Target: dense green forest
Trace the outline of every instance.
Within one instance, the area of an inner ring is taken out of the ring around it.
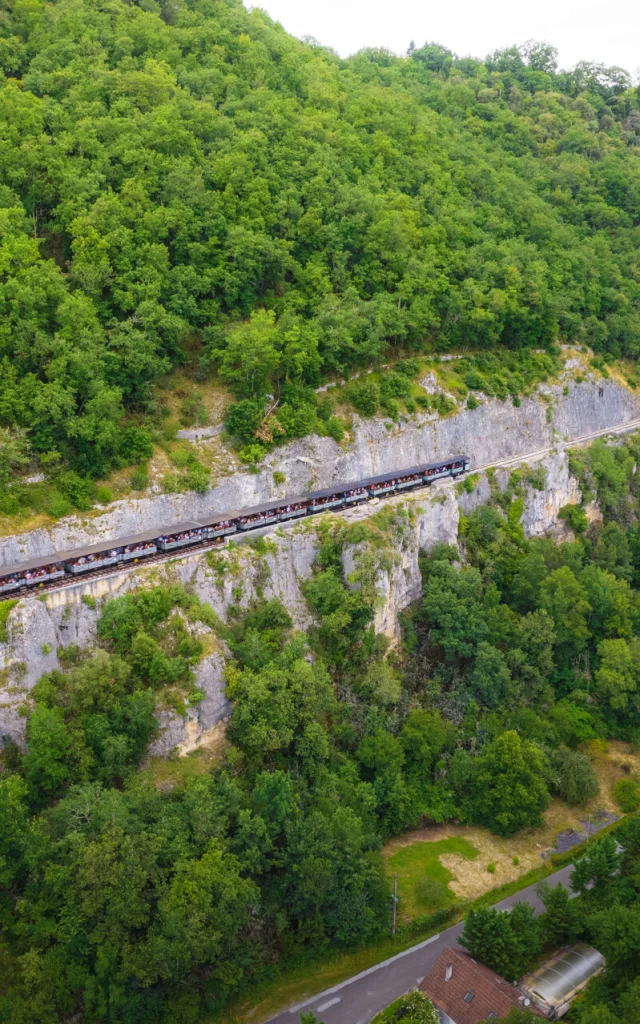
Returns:
[[[0,484],[34,456],[72,504],[86,504],[82,479],[149,458],[155,381],[195,351],[202,374],[218,372],[240,402],[230,426],[246,434],[259,422],[269,393],[281,402],[278,430],[292,437],[310,430],[313,385],[399,351],[547,347],[558,339],[574,340],[615,356],[640,354],[640,228],[640,97],[625,71],[586,64],[562,73],[550,46],[531,45],[472,61],[429,44],[400,59],[384,51],[364,51],[345,61],[318,46],[295,41],[259,11],[248,12],[238,0],[99,0],[8,0],[0,13],[0,344]]]
[[[0,780],[0,919],[3,929],[0,1020],[17,1024],[54,1024],[78,1013],[85,1022],[189,1024],[257,983],[274,982],[285,965],[388,935],[391,903],[380,843],[420,822],[477,821],[502,836],[539,823],[553,793],[580,807],[597,792],[597,778],[581,744],[595,738],[640,739],[640,490],[635,443],[610,448],[598,442],[575,463],[587,498],[597,496],[605,521],[588,526],[582,507],[566,508],[577,538],[557,545],[547,539],[525,540],[520,523],[523,480],[541,487],[540,473],[513,473],[504,492],[495,485],[491,501],[461,520],[460,551],[440,546],[423,558],[424,596],[406,620],[403,647],[394,653],[373,631],[376,572],[402,540],[409,512],[387,508],[366,523],[323,520],[315,571],[303,588],[316,623],[305,635],[294,631],[288,613],[277,600],[258,600],[245,611],[232,606],[226,625],[183,586],[157,586],[103,603],[96,649],[62,648],[62,669],[41,677],[26,708],[28,752],[7,745]],[[201,698],[192,671],[203,653],[202,625],[228,644],[227,692],[234,706],[218,763],[167,788],[139,766],[154,729],[157,702],[180,710]],[[636,867],[607,890],[625,909],[621,918],[640,935]],[[581,917],[581,927],[614,950],[617,917],[599,918]],[[366,546],[353,578],[345,581],[342,554],[346,543]],[[640,806],[640,786],[630,776],[620,801],[629,812]],[[211,568],[221,574],[231,571],[232,549],[210,555]],[[611,984],[619,984],[616,964],[621,953],[611,953]],[[263,538],[254,550],[258,559],[270,549]]]

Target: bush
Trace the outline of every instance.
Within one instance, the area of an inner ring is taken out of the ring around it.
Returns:
[[[568,504],[561,507],[558,513],[558,517],[566,522],[569,527],[578,535],[582,534],[586,531],[588,524],[587,516],[584,510],[581,506],[573,504]]]
[[[142,465],[136,466],[131,476],[131,487],[135,490],[140,491],[146,489],[149,483],[148,470],[146,464],[140,464]]]
[[[404,375],[392,371],[384,375],[381,380],[379,385],[381,398],[383,402],[393,398],[405,399],[410,396],[411,388],[410,383]]]
[[[395,367],[395,371],[407,377],[412,378],[418,374],[420,370],[420,362],[416,359],[409,358],[398,362]]]
[[[0,642],[6,643],[8,639],[8,618],[11,611],[18,603],[18,599],[8,599],[0,602]]]
[[[332,415],[328,420],[319,423],[317,429],[318,436],[327,436],[339,443],[344,438],[345,430],[341,420]]]
[[[399,417],[399,405],[394,399],[390,398],[383,401],[383,409],[386,415],[393,420],[397,421]]]
[[[632,778],[619,779],[615,784],[614,789],[614,795],[616,800],[622,811],[626,814],[633,813],[640,809],[640,786],[636,780]]]
[[[20,510],[20,500],[18,491],[15,487],[10,490],[0,489],[0,514],[8,516],[17,514]]]
[[[253,439],[264,415],[264,402],[252,399],[246,399],[229,406],[226,413],[225,426],[229,433],[243,441],[249,442]]]
[[[273,428],[273,433],[283,440],[288,438],[303,437],[313,431],[316,425],[316,406],[305,400],[294,402],[285,401],[276,411],[272,419],[270,419],[267,425]]]
[[[261,445],[256,443],[246,445],[242,448],[240,450],[238,454],[239,459],[243,464],[254,465],[262,460],[266,454],[265,448]]]
[[[207,415],[206,410],[202,402],[202,396],[197,391],[192,395],[187,397],[181,402],[179,418],[180,422],[183,427],[190,427],[197,423],[200,427],[206,423]]]
[[[554,754],[552,763],[556,774],[556,788],[558,793],[567,803],[575,805],[583,805],[590,799],[597,794],[599,788],[597,778],[589,759],[585,754],[565,749],[561,749]]]
[[[102,485],[96,489],[96,501],[101,504],[105,505],[110,503],[113,499],[113,494],[110,488],[106,485]]]
[[[472,410],[476,409],[479,405],[477,398],[473,394],[469,394],[466,405],[467,409]]]
[[[455,410],[455,403],[451,398],[444,394],[440,393],[434,397],[434,403],[435,407],[440,414],[444,416],[448,415]]]
[[[210,483],[210,476],[209,471],[199,464],[197,466],[193,466],[185,475],[183,479],[184,485],[186,489],[192,490],[199,494],[204,494],[208,491]]]
[[[72,511],[73,507],[72,503],[66,498],[59,494],[55,494],[52,501],[47,507],[46,511],[52,518],[57,519],[62,518],[67,515]]]
[[[128,464],[140,463],[152,457],[153,453],[153,444],[151,435],[149,431],[143,428],[135,427],[124,429],[121,447],[121,453]]]
[[[467,388],[471,390],[484,391],[486,390],[486,383],[484,377],[476,370],[472,370],[467,373],[464,378],[464,382]]]
[[[365,416],[373,416],[377,411],[380,404],[380,389],[374,380],[365,380],[350,388],[348,393],[351,403],[358,412]]]
[[[398,999],[374,1018],[373,1024],[395,1024],[400,1021],[404,1024],[439,1024],[439,1015],[432,1002],[421,992],[416,990]]]

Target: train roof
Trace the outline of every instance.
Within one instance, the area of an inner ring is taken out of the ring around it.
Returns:
[[[138,544],[157,539],[162,534],[162,530],[157,527],[151,530],[128,537],[115,539],[106,539],[101,542],[79,548],[30,559],[4,566],[0,565],[0,578],[76,559],[82,557],[124,547],[129,544]],[[201,527],[197,522],[172,524],[169,533],[180,532]]]
[[[155,538],[164,537],[186,532],[197,529],[201,529],[203,525],[201,522],[191,521],[169,524],[167,527],[157,528],[153,535]],[[126,542],[127,543],[133,543],[134,537]]]
[[[283,508],[289,505],[306,503],[308,499],[308,495],[303,497],[290,497],[282,498],[276,501],[261,504],[261,505],[242,510],[236,513],[236,517],[246,517],[270,511],[277,508]]]
[[[466,455],[453,455],[440,460],[411,467],[388,471],[373,477],[349,482],[337,482],[329,488],[314,491],[306,495],[286,497],[241,510],[230,510],[212,517],[203,517],[200,522],[192,521],[181,522],[151,529],[144,532],[123,538],[109,539],[84,547],[29,559],[7,565],[0,565],[0,578],[77,559],[81,557],[131,545],[157,540],[161,536],[168,536],[213,525],[217,523],[255,515],[280,507],[302,503],[307,501],[342,493],[352,489],[369,486],[390,479],[412,475],[465,459]]]
[[[57,554],[42,557],[27,559],[18,563],[14,563],[0,567],[0,577],[4,577],[31,570],[57,564],[62,561],[62,556]]]
[[[312,492],[307,495],[307,500],[313,500],[317,498],[327,497],[333,494],[357,488],[364,487],[383,482],[392,478],[397,479],[401,477],[409,476],[455,462],[464,460],[467,456],[461,455],[453,455],[441,460],[400,469],[388,471],[379,475],[350,482],[339,482],[327,489]]]

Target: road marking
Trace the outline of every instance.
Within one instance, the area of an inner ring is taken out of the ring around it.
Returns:
[[[425,947],[440,938],[439,933],[426,940],[385,960],[331,988],[295,1006],[289,1010],[290,1015],[297,1013],[302,1009],[314,1003],[318,1000],[334,994],[349,985],[359,980],[372,974],[405,956],[413,953]]]
[[[317,1008],[317,1012],[323,1012],[333,1006],[341,1002],[340,997],[336,997],[324,1003],[320,1004]]]

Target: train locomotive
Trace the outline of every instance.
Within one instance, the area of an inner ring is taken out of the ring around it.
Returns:
[[[459,476],[470,469],[470,457],[457,454],[443,461],[416,466],[366,479],[354,484],[342,484],[301,497],[274,501],[241,511],[232,511],[199,521],[178,522],[160,534],[157,529],[115,541],[98,543],[74,550],[27,560],[0,568],[0,595],[51,586],[58,581],[109,570],[122,565],[133,564],[156,555],[219,541],[232,534],[242,534],[280,522],[284,522],[350,506],[429,485],[436,480]]]

